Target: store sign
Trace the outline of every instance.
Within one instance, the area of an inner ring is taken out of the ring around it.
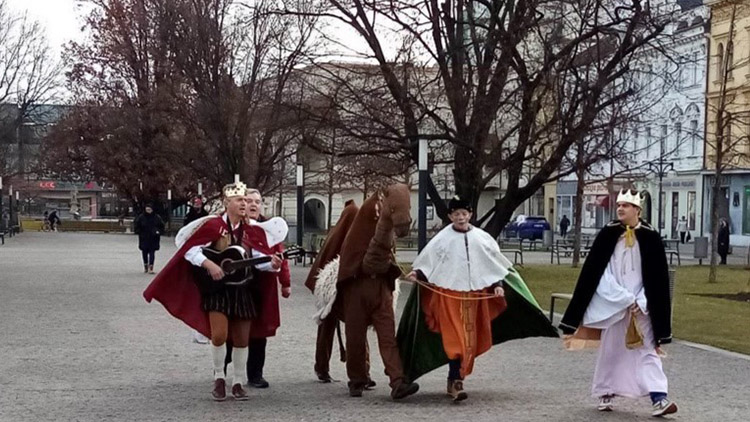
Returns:
[[[40,182],[39,183],[39,188],[42,189],[56,189],[56,183],[53,181],[42,181]]]
[[[691,189],[695,189],[696,185],[695,179],[667,179],[663,181],[663,188],[678,188]]]

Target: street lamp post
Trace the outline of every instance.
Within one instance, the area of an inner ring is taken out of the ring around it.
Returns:
[[[3,224],[3,196],[2,198],[3,185],[2,176],[0,176],[0,229],[4,229],[2,222]]]
[[[418,188],[418,249],[421,253],[426,244],[426,198],[427,200],[426,192],[429,174],[428,173],[428,145],[426,139],[419,139],[418,166],[419,175]]]
[[[168,210],[167,217],[167,234],[171,236],[171,224],[172,202],[172,193],[171,189],[167,189],[167,212]]]
[[[662,214],[663,204],[663,179],[670,171],[674,171],[674,166],[673,162],[665,161],[662,154],[657,161],[648,163],[648,169],[659,178],[658,209],[657,211],[658,215],[657,219],[658,223],[658,229],[660,236],[662,232],[663,218]]]
[[[10,185],[9,190],[9,198],[8,202],[9,212],[9,217],[7,221],[8,225],[7,229],[9,230],[10,237],[14,236],[13,235],[13,231],[12,227],[13,223],[13,185]]]
[[[298,164],[296,168],[296,178],[297,200],[297,244],[301,246],[303,245],[304,226],[304,172],[303,165]]]
[[[16,220],[14,226],[18,226],[20,232],[20,224],[21,226],[20,217],[20,211],[21,211],[19,199],[19,192],[17,189],[15,192],[15,202],[16,216]]]

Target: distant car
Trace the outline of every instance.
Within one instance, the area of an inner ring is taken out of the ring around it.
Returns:
[[[516,220],[508,224],[505,229],[505,236],[506,238],[535,239],[542,239],[545,230],[551,230],[550,226],[545,217],[541,216],[529,216],[519,215]]]

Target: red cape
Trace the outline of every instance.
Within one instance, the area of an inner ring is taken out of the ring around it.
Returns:
[[[224,231],[228,229],[223,219],[218,217],[207,220],[184,244],[154,279],[142,294],[148,303],[155,299],[160,302],[170,314],[179,319],[205,336],[210,338],[210,327],[207,313],[201,309],[201,296],[194,279],[192,269],[193,265],[185,259],[185,253],[192,247],[211,243],[219,239]]]
[[[259,293],[254,296],[260,300],[257,304],[258,315],[251,323],[251,338],[263,338],[275,336],[277,328],[281,325],[280,316],[278,286],[279,282],[283,287],[290,287],[290,274],[288,261],[284,259],[280,272],[268,272],[260,271],[256,273],[259,280],[253,280],[259,285],[253,287]],[[260,227],[247,225],[245,230],[244,245],[247,249],[253,249],[267,255],[285,251],[282,243],[269,248],[266,239],[266,234]]]

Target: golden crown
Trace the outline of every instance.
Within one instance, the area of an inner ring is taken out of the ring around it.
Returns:
[[[236,183],[228,184],[223,187],[222,191],[224,198],[230,198],[240,196],[244,197],[247,193],[247,186],[242,182],[238,182]]]
[[[640,193],[635,190],[631,189],[624,189],[619,192],[616,202],[618,203],[622,202],[629,203],[636,206],[640,208],[642,207],[641,203],[642,197]]]

